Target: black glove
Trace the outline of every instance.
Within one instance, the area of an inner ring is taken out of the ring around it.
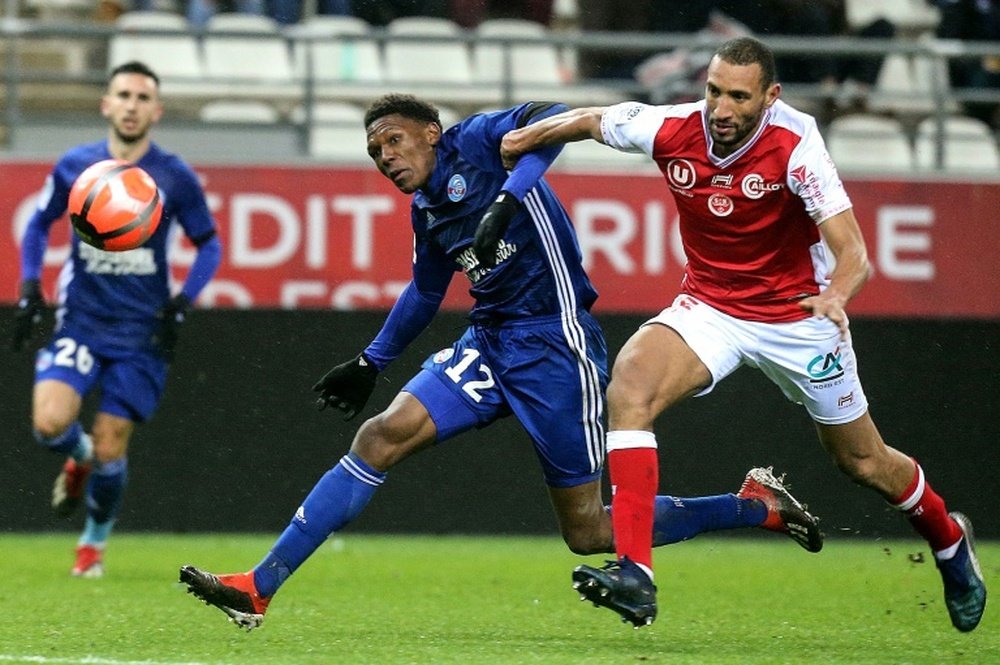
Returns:
[[[18,304],[18,309],[14,317],[14,334],[12,339],[11,348],[16,351],[22,349],[26,341],[31,337],[34,326],[40,322],[45,306],[45,301],[42,294],[39,279],[29,279],[21,282]]]
[[[174,358],[174,350],[179,337],[179,329],[185,320],[187,312],[190,307],[190,301],[184,294],[178,294],[165,304],[158,314],[160,321],[160,330],[154,341],[167,361],[172,362]]]
[[[485,268],[494,268],[497,262],[497,253],[500,241],[507,230],[520,205],[515,196],[505,191],[501,191],[497,198],[490,206],[480,222],[475,234],[472,246],[479,264]]]
[[[345,412],[344,421],[352,419],[366,404],[375,387],[375,382],[379,371],[363,353],[353,359],[335,367],[328,372],[312,387],[320,395],[316,402],[321,411],[328,405]]]

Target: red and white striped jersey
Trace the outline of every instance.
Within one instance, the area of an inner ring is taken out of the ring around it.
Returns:
[[[687,260],[682,290],[726,313],[745,320],[779,322],[799,320],[810,316],[796,302],[825,288],[831,268],[817,225],[852,206],[813,118],[778,100],[766,111],[759,126],[747,144],[725,159],[712,155],[713,142],[708,129],[705,100],[699,102],[658,107],[629,101],[604,110],[601,127],[605,143],[619,150],[649,154],[659,166],[674,197],[679,214],[680,233]]]

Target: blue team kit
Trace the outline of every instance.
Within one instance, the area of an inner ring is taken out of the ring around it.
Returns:
[[[498,154],[502,135],[520,125],[532,105],[521,105],[510,110],[473,116],[446,131],[437,146],[437,162],[428,184],[414,194],[410,213],[416,241],[411,292],[402,298],[414,308],[437,307],[455,271],[466,274],[476,303],[469,314],[472,325],[454,345],[427,358],[420,373],[403,388],[425,405],[437,427],[439,442],[473,427],[481,427],[513,413],[530,434],[550,487],[572,487],[600,478],[603,461],[603,396],[607,381],[607,351],[600,328],[588,312],[597,295],[585,272],[570,218],[546,182],[540,179],[525,195],[520,208],[498,248],[495,268],[481,267],[470,247],[478,224],[509,177]],[[384,329],[364,353],[382,367],[402,351],[398,339],[407,337],[391,314]]]

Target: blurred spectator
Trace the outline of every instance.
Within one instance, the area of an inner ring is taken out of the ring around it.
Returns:
[[[303,4],[300,0],[185,0],[181,3],[186,5],[184,12],[189,22],[195,27],[204,27],[212,16],[225,12],[235,12],[269,16],[284,25],[294,24],[301,20]],[[317,0],[317,14],[351,14],[351,0]],[[138,0],[148,3],[156,0]]]
[[[352,14],[376,26],[382,26],[386,25],[396,18],[418,16],[445,18],[451,18],[449,0],[350,0]]]
[[[551,25],[553,14],[553,0],[450,0],[450,6],[451,18],[460,25],[467,28],[474,28],[484,20],[502,18],[526,19],[547,26]]]
[[[939,38],[984,41],[1000,41],[1000,0],[928,0],[940,9],[942,17],[935,33]],[[958,88],[1000,89],[1000,58],[988,57],[981,59],[954,59],[949,62],[949,73],[951,85]],[[975,102],[965,104],[967,114],[990,123],[994,127],[998,127],[998,104]]]

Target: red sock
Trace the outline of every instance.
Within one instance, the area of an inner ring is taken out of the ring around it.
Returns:
[[[901,496],[890,503],[905,514],[915,529],[930,545],[934,552],[945,550],[959,541],[963,534],[956,522],[949,516],[943,499],[926,483],[923,471],[919,464],[914,461],[915,467],[914,478]]]
[[[652,571],[652,537],[655,495],[658,487],[658,460],[654,436],[648,432],[609,432],[608,463],[610,479],[613,491],[612,506],[613,530],[617,555],[619,559],[626,556],[635,563],[645,565]]]

